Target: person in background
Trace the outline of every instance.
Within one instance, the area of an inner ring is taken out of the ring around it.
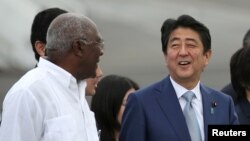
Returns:
[[[188,15],[182,15],[176,19],[168,19],[162,24],[161,31],[162,51],[164,56],[169,75],[158,82],[146,87],[140,89],[129,96],[123,116],[120,137],[120,141],[164,141],[168,140],[175,141],[208,141],[208,125],[225,124],[239,124],[232,99],[231,97],[206,86],[200,82],[201,75],[205,68],[208,64],[212,54],[211,47],[211,38],[209,30],[205,25]]]
[[[236,97],[237,103],[235,103],[236,111],[238,115],[240,124],[250,124],[250,72],[250,45],[246,46],[243,46],[245,47],[239,49],[235,52],[231,58],[230,63],[231,85],[232,83],[233,89],[234,89],[236,93]]]
[[[45,9],[36,14],[32,24],[31,31],[30,39],[35,58],[37,62],[41,56],[45,56],[45,47],[47,42],[46,39],[46,34],[49,26],[53,19],[60,15],[64,13],[68,13],[69,12],[65,10],[60,8],[55,7],[51,8]],[[99,65],[96,71],[96,76],[93,78],[88,78],[86,81],[87,85],[86,86],[86,96],[90,96],[94,95],[95,91],[96,88],[99,81],[103,74],[103,73]]]
[[[48,28],[50,24],[57,16],[63,14],[63,13],[67,13],[69,12],[65,10],[60,8],[54,7],[52,8],[45,9],[37,13],[34,18],[33,21],[31,29],[31,32],[30,39],[32,47],[36,61],[38,61],[40,57],[41,56],[45,56],[45,47],[47,42],[46,40],[46,36]]]
[[[86,83],[87,83],[85,90],[86,92],[86,96],[91,96],[95,95],[96,89],[99,82],[103,75],[103,73],[99,65],[98,68],[96,70],[96,76],[94,78],[90,78],[86,79]]]
[[[65,13],[56,17],[49,26],[46,39],[46,56],[40,58],[36,67],[29,71],[14,84],[8,92],[4,99],[3,106],[2,121],[0,131],[0,141],[81,141],[85,140],[92,141],[99,141],[94,114],[90,110],[85,98],[85,90],[83,89],[86,85],[85,79],[96,75],[96,71],[100,58],[103,54],[103,46],[102,37],[95,23],[90,19],[84,15],[73,13]]]
[[[128,95],[129,95],[133,92],[139,89],[139,85],[136,82],[129,78],[117,75],[109,75],[104,77],[103,77],[99,83],[97,88],[96,90],[96,94],[93,96],[91,105],[91,109],[95,114],[95,116],[97,123],[98,128],[100,132],[100,141],[118,141],[119,134],[121,126],[121,120],[123,112],[125,108]]]
[[[221,90],[221,91],[229,95],[233,98],[235,105],[237,102],[237,94],[234,89],[232,85],[232,83],[227,84],[225,87],[224,86]],[[250,45],[250,28],[245,34],[243,40],[242,47],[249,47]]]

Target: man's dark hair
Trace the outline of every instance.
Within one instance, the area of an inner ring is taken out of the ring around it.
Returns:
[[[249,29],[244,36],[243,41],[243,47],[248,46],[250,46],[250,29]]]
[[[161,35],[162,49],[163,53],[166,53],[167,49],[167,45],[169,40],[170,34],[176,29],[180,27],[189,28],[197,32],[199,35],[204,47],[204,53],[211,49],[211,38],[209,30],[205,25],[196,20],[192,17],[188,15],[181,15],[177,20],[173,19],[170,18],[170,19],[165,20],[161,28]]]
[[[48,43],[46,41],[46,36],[48,28],[50,24],[53,20],[54,19],[59,15],[65,13],[67,13],[68,12],[64,10],[59,8],[50,8],[39,12],[35,17],[32,24],[31,30],[31,34],[30,39],[35,56],[35,59],[38,60],[40,56],[37,52],[35,48],[35,42],[38,40],[44,43],[44,44]]]
[[[233,87],[235,90],[237,94],[237,99],[238,101],[245,100],[246,98],[245,90],[248,89],[250,89],[250,62],[250,46],[244,46],[244,47],[239,49],[235,52],[231,58],[230,62],[230,66],[231,80]]]

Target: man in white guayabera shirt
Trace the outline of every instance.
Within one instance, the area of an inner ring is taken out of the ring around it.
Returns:
[[[28,72],[10,89],[5,98],[3,104],[2,122],[0,129],[0,140],[3,141],[98,141],[98,135],[94,115],[89,108],[85,98],[85,88],[86,84],[85,79],[91,77],[95,77],[99,59],[103,54],[103,41],[95,23],[90,19],[83,15],[72,13],[66,13],[55,18],[49,27],[47,35],[46,53],[46,57],[40,58],[37,67]]]

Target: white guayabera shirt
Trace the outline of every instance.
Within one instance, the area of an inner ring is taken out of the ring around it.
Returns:
[[[37,67],[28,72],[10,89],[5,98],[3,105],[2,121],[0,129],[0,141],[98,141],[98,137],[94,114],[90,110],[85,97],[85,90],[86,82],[84,81],[77,83],[75,78],[71,74],[50,62],[42,58],[41,57]]]

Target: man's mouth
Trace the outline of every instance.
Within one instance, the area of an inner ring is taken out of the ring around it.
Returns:
[[[186,61],[181,61],[177,64],[182,65],[187,65],[191,63],[192,62]]]

